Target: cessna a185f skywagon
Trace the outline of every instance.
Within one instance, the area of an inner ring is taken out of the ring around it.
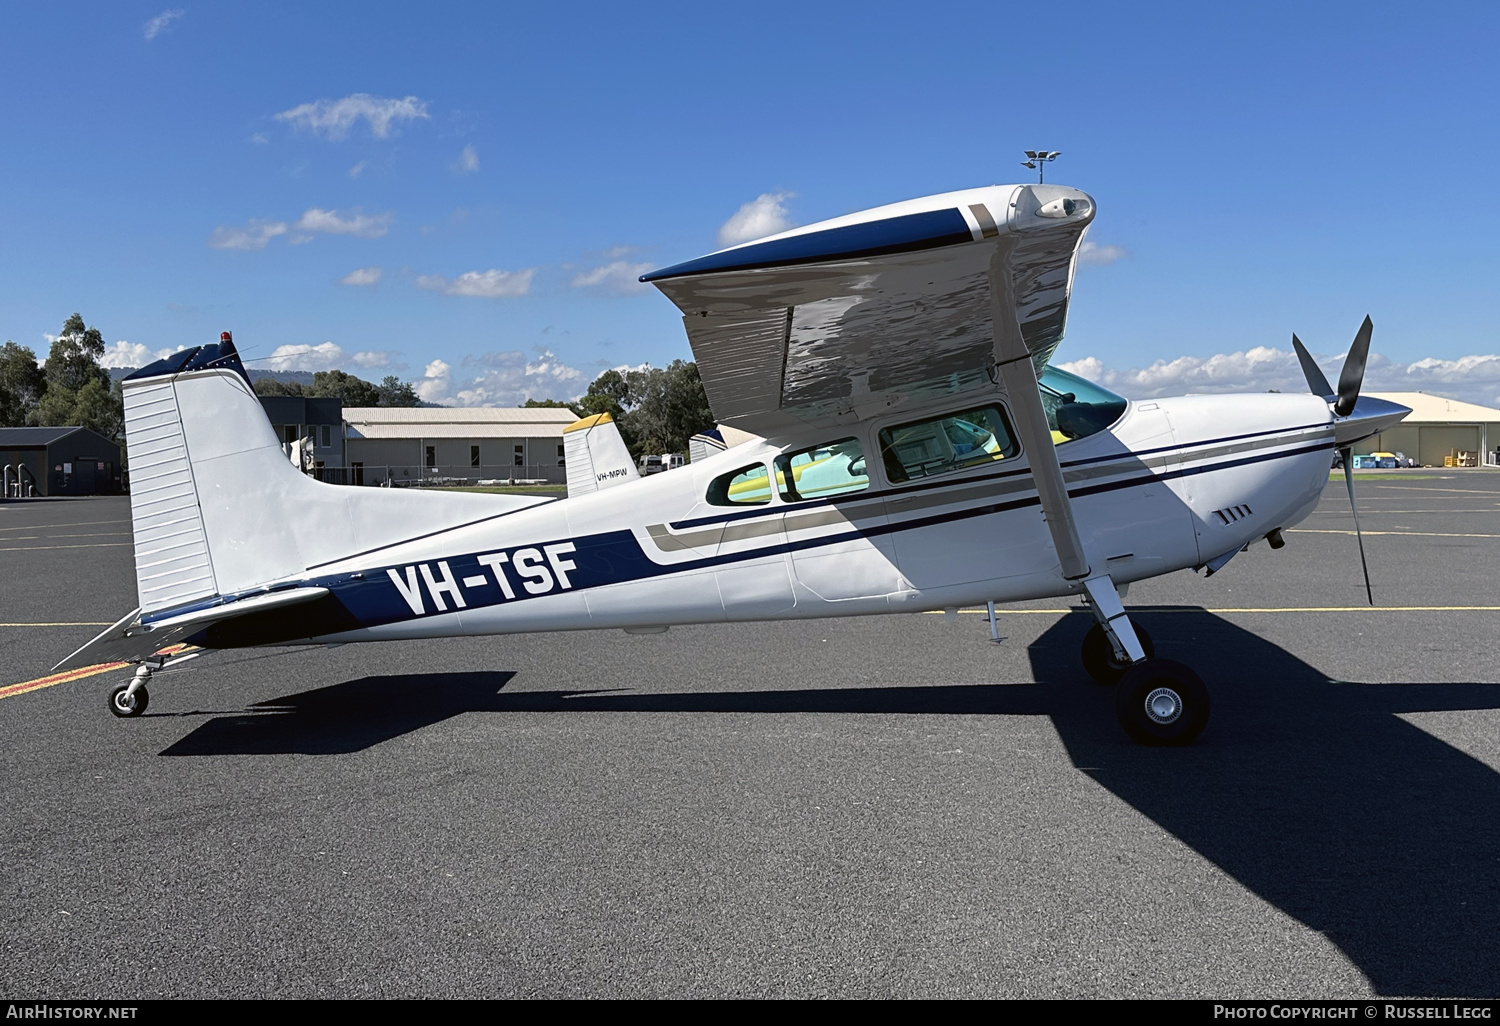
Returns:
[[[744,440],[680,470],[640,477],[612,424],[590,417],[566,434],[567,499],[343,487],[315,482],[289,465],[230,341],[179,352],[124,381],[139,608],[59,665],[63,668],[126,659],[139,667],[108,699],[117,716],[140,715],[147,703],[146,679],[184,651],[609,628],[650,634],[672,625],[922,611],[1055,596],[1079,596],[1095,617],[1081,656],[1092,677],[1116,685],[1122,726],[1143,743],[1187,744],[1204,728],[1210,706],[1203,682],[1184,664],[1161,658],[1121,605],[1128,583],[1185,568],[1215,569],[1260,538],[1279,548],[1282,531],[1310,514],[1325,487],[1332,453],[1399,421],[1409,410],[1359,394],[1371,330],[1366,319],[1334,390],[1297,341],[1313,395],[1211,395],[1129,402],[1048,364],[1064,332],[1078,248],[1097,207],[1086,193],[1050,185],[1002,185],[914,199],[792,230],[644,275],[678,307],[722,434]]]

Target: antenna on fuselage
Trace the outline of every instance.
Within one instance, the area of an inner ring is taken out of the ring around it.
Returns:
[[[1037,170],[1039,174],[1039,184],[1044,184],[1044,176],[1045,164],[1054,160],[1060,155],[1060,151],[1032,150],[1025,150],[1025,155],[1030,159],[1022,162],[1022,166]]]

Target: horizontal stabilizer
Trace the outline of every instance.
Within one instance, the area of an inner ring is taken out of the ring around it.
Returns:
[[[148,622],[142,622],[139,608],[131,612],[54,667],[53,672],[111,662],[140,661],[195,634],[210,624],[252,613],[304,603],[328,595],[329,589],[321,587],[298,587],[260,594],[176,614],[160,615]]]
[[[617,426],[608,411],[581,419],[564,429],[565,465],[569,497],[594,492],[637,479],[639,475]]]

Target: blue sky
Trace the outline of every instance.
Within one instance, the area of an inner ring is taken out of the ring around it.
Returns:
[[[212,340],[226,327],[258,366],[400,374],[440,401],[501,404],[578,394],[602,368],[691,357],[674,307],[652,289],[631,287],[634,274],[717,249],[722,240],[947,189],[1027,179],[1020,150],[1039,146],[1063,151],[1048,179],[1088,190],[1100,205],[1059,358],[1132,395],[1303,385],[1288,343],[1293,329],[1334,367],[1366,312],[1377,322],[1370,387],[1423,389],[1500,404],[1496,235],[1500,14],[1486,5],[939,4],[214,4],[11,4],[0,15],[0,334],[39,350],[74,309],[104,332],[116,362]]]

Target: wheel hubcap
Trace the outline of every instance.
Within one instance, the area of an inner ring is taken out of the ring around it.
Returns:
[[[1163,725],[1172,723],[1182,715],[1183,703],[1179,694],[1171,688],[1159,687],[1149,693],[1145,701],[1145,710],[1148,717],[1155,723]]]

